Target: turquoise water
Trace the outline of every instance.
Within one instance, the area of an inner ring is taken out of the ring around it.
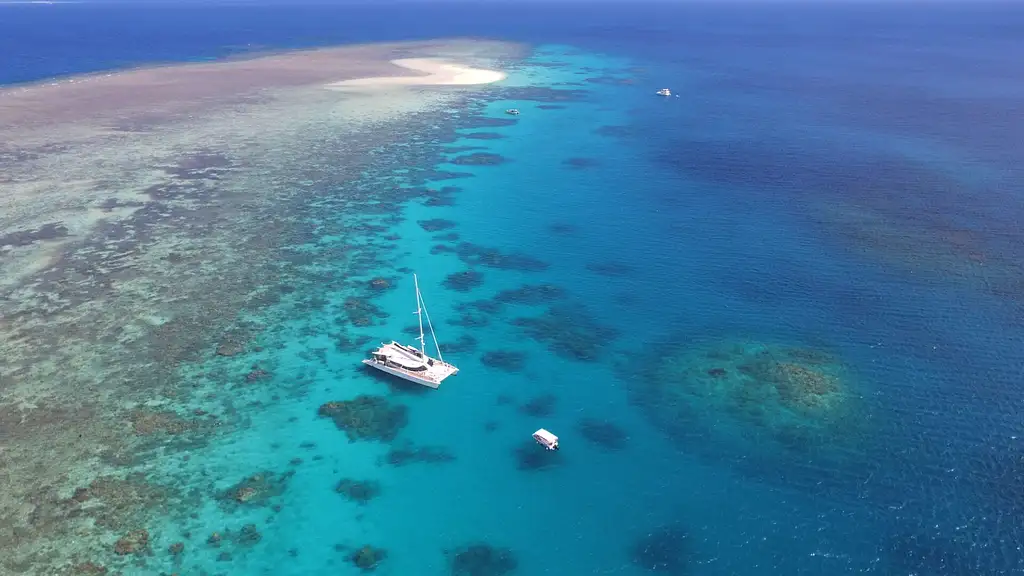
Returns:
[[[569,33],[548,29],[577,15],[523,28],[513,14],[497,36],[533,41],[575,35],[573,45],[543,43],[504,83],[480,93],[468,110],[438,111],[425,138],[386,148],[360,185],[310,190],[291,257],[304,263],[304,277],[285,278],[282,302],[240,319],[263,327],[244,353],[181,368],[196,392],[181,412],[208,410],[233,426],[198,450],[159,453],[151,482],[175,482],[192,492],[193,508],[149,526],[154,553],[125,573],[238,574],[356,574],[350,555],[366,544],[387,550],[374,574],[452,574],[458,551],[478,542],[509,552],[495,567],[461,574],[500,574],[514,562],[516,574],[943,575],[1023,573],[1020,386],[1022,371],[1019,150],[1005,115],[1024,92],[1006,75],[1008,53],[990,21],[936,10],[918,27],[918,14],[895,13],[887,24],[865,18],[864,33],[823,12],[753,14],[669,13],[648,6],[634,16],[607,7]],[[377,341],[412,338],[415,271],[445,356],[462,370],[434,392],[369,374],[358,362]],[[324,404],[366,394],[406,408],[408,420],[392,442],[353,440],[316,411]],[[335,491],[342,479],[376,481],[380,494],[361,505]],[[545,454],[529,437],[540,426],[561,436],[562,451]],[[478,24],[453,18],[433,32],[464,33]],[[388,463],[394,448],[413,450],[423,461]],[[241,505],[234,500],[244,479],[256,491]],[[957,73],[947,63],[950,52],[971,63]],[[478,284],[449,279],[468,270],[480,273]],[[653,91],[668,86],[680,97],[658,98]],[[373,278],[387,279],[389,290],[372,289]],[[186,546],[178,557],[166,551],[176,541]],[[331,41],[379,38],[368,32]]]
[[[686,118],[701,107],[690,99],[651,96],[666,79],[629,70],[633,62],[561,46],[544,46],[501,85],[506,97],[481,99],[447,148],[481,147],[447,154],[433,169],[461,173],[464,177],[426,182],[427,189],[456,186],[451,206],[432,206],[418,198],[403,205],[401,222],[388,227],[394,250],[340,292],[295,292],[296,299],[322,299],[303,315],[291,308],[252,319],[269,327],[259,340],[264,352],[213,361],[244,375],[255,362],[274,376],[234,400],[240,410],[259,399],[244,428],[190,458],[185,468],[223,490],[253,474],[291,475],[277,488],[259,485],[271,497],[243,507],[207,500],[192,519],[157,530],[156,549],[185,540],[181,570],[245,574],[357,573],[348,556],[365,544],[388,550],[377,574],[445,574],[451,570],[452,550],[478,541],[513,551],[521,574],[643,574],[645,557],[633,552],[644,545],[686,566],[668,574],[851,574],[886,570],[885,542],[900,506],[911,506],[896,478],[911,471],[918,453],[905,451],[919,432],[891,409],[892,388],[901,379],[924,378],[930,368],[907,353],[897,364],[882,360],[887,348],[909,345],[893,339],[893,317],[845,323],[851,301],[892,286],[891,271],[837,255],[787,200],[766,189],[764,197],[683,178],[663,165],[678,150],[652,125],[635,134],[643,119]],[[706,405],[670,406],[651,384],[708,377],[671,364],[704,362],[679,351],[723,348],[778,354],[790,345],[835,355],[847,404],[842,421],[803,431],[789,452],[778,447],[776,401],[762,399],[756,415],[735,416],[735,398],[708,393]],[[415,325],[412,272],[416,272],[441,345],[463,343],[444,356],[462,369],[436,392],[389,381],[362,370],[358,362],[375,341],[413,338],[405,329]],[[408,408],[408,420],[392,445],[432,448],[447,456],[436,461],[387,465],[388,443],[349,440],[329,419],[315,417],[318,405],[375,394]],[[371,278],[386,277],[393,287],[371,300],[387,317],[372,327],[338,328],[348,297],[364,296]],[[538,285],[559,288],[533,300],[474,310],[469,303],[495,298],[500,292]],[[349,501],[333,489],[342,478],[378,481],[381,494],[363,505]],[[610,423],[626,437],[605,447],[588,440],[580,425],[588,419]],[[561,436],[561,452],[545,454],[529,437],[540,426]],[[445,285],[448,276],[469,270],[482,273],[482,282],[459,291]],[[682,532],[663,549],[637,542],[669,525]],[[521,88],[582,88],[586,97],[554,105],[553,93]],[[499,155],[499,164],[476,166],[448,162],[475,152]],[[262,536],[258,544],[233,544],[233,535],[252,522]],[[341,333],[372,338],[352,351],[335,347]],[[480,127],[480,118],[506,119],[509,106],[523,111],[510,125]],[[506,367],[485,364],[484,354],[501,350],[517,358]],[[907,286],[927,306],[951,294]],[[539,336],[515,322],[521,317],[544,317]],[[393,185],[416,186],[406,170],[396,170]],[[583,79],[613,76],[634,81],[575,84]],[[313,233],[311,244],[353,242]],[[314,256],[310,265],[328,271],[337,263]],[[220,547],[205,542],[213,530],[225,535]],[[526,413],[531,400],[548,407],[547,413]],[[486,325],[455,325],[466,313]],[[635,139],[666,143],[655,153]],[[480,247],[499,252],[474,261]],[[521,457],[539,467],[523,471]],[[324,211],[320,226],[337,216]],[[465,137],[485,132],[502,138]],[[427,232],[424,221],[444,229]]]

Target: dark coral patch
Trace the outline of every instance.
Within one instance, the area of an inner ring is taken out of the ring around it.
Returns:
[[[562,161],[562,165],[570,168],[579,169],[585,169],[595,167],[601,164],[596,159],[580,157],[572,157]]]
[[[580,361],[596,361],[601,358],[604,348],[619,335],[617,330],[599,324],[581,308],[556,307],[549,309],[543,316],[513,319],[512,324],[522,329],[526,335],[538,342],[545,344],[552,352],[560,356]]]
[[[427,446],[421,446],[410,443],[406,443],[401,446],[393,447],[385,456],[383,461],[389,465],[397,467],[415,463],[439,464],[453,462],[456,458],[453,453],[443,447]]]
[[[527,415],[537,417],[545,417],[553,414],[557,403],[557,397],[551,394],[544,394],[533,398],[528,401],[520,407],[520,411]]]
[[[676,523],[660,527],[639,537],[630,547],[629,553],[632,563],[647,570],[673,576],[681,576],[692,572],[692,552],[688,533],[681,524]]]
[[[505,98],[509,100],[530,101],[550,103],[555,102],[568,102],[585,100],[589,94],[588,90],[578,89],[562,89],[534,86],[525,86],[523,87],[508,87],[503,90]]]
[[[475,117],[466,121],[463,127],[468,129],[485,128],[514,126],[517,122],[515,119],[503,118]]]
[[[69,233],[68,229],[60,223],[48,223],[34,230],[18,231],[11,232],[0,237],[0,247],[8,246],[15,247],[20,247],[29,245],[39,241],[52,240],[67,237]]]
[[[562,460],[561,451],[548,450],[532,441],[516,448],[513,453],[517,463],[517,469],[524,471],[540,471],[550,469],[560,464]]]
[[[290,471],[280,474],[268,471],[264,471],[245,478],[217,495],[218,500],[225,506],[266,506],[270,500],[283,493],[294,471]]]
[[[385,550],[366,545],[353,552],[349,557],[349,561],[363,572],[366,573],[374,571],[387,557],[387,553]]]
[[[368,300],[352,297],[346,299],[343,305],[344,311],[348,321],[353,325],[357,327],[366,327],[374,324],[374,319],[381,319],[386,318],[390,315]]]
[[[514,571],[518,566],[518,561],[512,551],[506,548],[497,548],[485,543],[476,543],[464,546],[455,550],[446,552],[450,562],[450,576],[504,576]]]
[[[589,418],[584,418],[579,422],[578,427],[581,434],[585,439],[598,446],[607,450],[620,450],[624,448],[628,439],[626,432],[621,428],[612,422]]]
[[[435,218],[436,219],[421,220],[417,222],[422,229],[428,232],[437,232],[451,229],[455,227],[456,223],[450,220]]]
[[[548,231],[553,234],[563,236],[571,235],[577,232],[577,227],[571,224],[565,223],[554,223],[548,226]]]
[[[565,109],[567,106],[556,104],[540,104],[535,107],[541,110],[552,110]]]
[[[471,352],[475,350],[478,342],[477,339],[472,336],[467,334],[463,334],[458,339],[453,342],[442,345],[441,348],[444,353],[453,353],[457,354]]]
[[[394,405],[385,398],[380,396],[360,395],[352,400],[329,402],[322,405],[318,412],[321,417],[330,417],[338,428],[345,432],[350,441],[365,440],[392,441],[407,423],[407,408],[402,405]]]
[[[448,324],[470,328],[477,328],[487,326],[490,322],[488,318],[481,314],[475,314],[466,312],[453,319],[447,320]]]
[[[501,134],[492,132],[474,132],[461,135],[461,137],[468,139],[483,140],[489,140],[502,139],[506,137]]]
[[[380,482],[369,480],[356,480],[349,478],[340,480],[336,487],[335,491],[351,501],[364,505],[379,495],[381,491]]]
[[[507,162],[506,158],[498,154],[492,153],[477,152],[456,157],[449,161],[453,164],[468,166],[486,166],[497,165]]]
[[[514,304],[532,306],[546,304],[564,297],[566,292],[560,287],[548,284],[543,284],[539,285],[524,285],[516,289],[503,290],[495,296],[494,301],[503,304]]]
[[[510,372],[520,372],[525,366],[526,355],[524,352],[511,350],[486,351],[481,358],[481,362],[486,366]]]
[[[484,281],[484,276],[481,272],[473,270],[469,270],[450,274],[443,280],[443,286],[448,289],[459,292],[468,292],[482,285]]]
[[[499,269],[529,272],[545,271],[549,267],[547,263],[527,255],[513,253],[509,254],[504,253],[497,249],[485,247],[466,242],[461,242],[456,249],[459,258],[466,264],[472,266],[477,265]]]

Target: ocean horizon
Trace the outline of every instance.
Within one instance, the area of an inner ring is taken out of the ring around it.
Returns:
[[[987,576],[1024,574],[1024,190],[1021,186],[1024,80],[1015,61],[1024,32],[1024,6],[1011,3],[919,2],[551,2],[395,3],[0,3],[0,574],[23,575],[386,575]],[[425,306],[424,350],[460,369],[435,390],[387,376],[360,363],[383,341],[420,346],[414,275]],[[399,58],[428,58],[438,82],[351,89],[367,78],[416,74],[388,63]],[[559,436],[559,451],[547,451],[531,437],[541,427]]]

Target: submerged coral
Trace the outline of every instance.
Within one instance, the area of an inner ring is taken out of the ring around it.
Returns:
[[[606,450],[620,450],[625,447],[628,437],[624,429],[609,421],[600,420],[591,418],[584,418],[578,424],[579,431],[584,438],[594,444]]]
[[[553,414],[557,403],[557,397],[552,394],[544,394],[530,399],[520,407],[520,411],[524,414],[536,417],[545,417]]]
[[[721,460],[723,449],[735,452],[730,460],[752,473],[791,476],[801,470],[808,457],[825,458],[855,457],[860,451],[847,449],[863,439],[867,420],[860,411],[858,397],[849,390],[850,378],[848,368],[833,356],[817,350],[753,342],[724,341],[696,345],[660,343],[649,348],[652,357],[623,367],[632,400],[661,428],[673,438],[701,451],[712,439],[718,453],[707,455]],[[666,342],[678,342],[684,339],[670,338]],[[647,367],[637,373],[636,365]]]
[[[415,445],[411,443],[404,443],[403,445],[394,447],[384,456],[384,461],[389,465],[398,467],[414,463],[421,463],[438,464],[451,462],[455,460],[455,456],[448,449],[441,447]]]
[[[387,552],[383,549],[377,548],[368,545],[364,545],[349,556],[349,561],[357,567],[363,572],[371,572],[375,570],[381,562],[385,560],[387,556]]]
[[[562,451],[547,450],[533,441],[528,441],[518,446],[513,452],[517,465],[517,469],[524,471],[539,471],[552,468],[562,463]]]
[[[356,480],[349,478],[345,478],[340,481],[336,487],[335,491],[350,500],[359,504],[365,504],[380,494],[381,488],[379,482],[371,480]]]
[[[468,292],[482,285],[484,281],[484,277],[481,272],[473,270],[469,270],[450,274],[443,280],[443,286],[448,289],[459,292]]]
[[[635,565],[651,571],[674,576],[679,576],[690,573],[692,569],[692,553],[690,546],[688,533],[682,525],[675,523],[660,527],[639,537],[630,547],[629,554],[632,561]]]
[[[517,568],[518,562],[512,550],[505,548],[497,548],[487,543],[475,543],[446,552],[450,562],[450,575],[455,576],[503,576],[512,572]]]
[[[547,346],[550,351],[560,356],[579,361],[592,362],[600,359],[604,350],[611,341],[618,337],[619,331],[599,323],[582,308],[577,306],[555,306],[546,310],[544,314],[534,317],[523,317],[512,320],[512,324],[520,328],[528,337]]]
[[[247,477],[217,495],[222,504],[229,507],[246,506],[266,506],[270,500],[283,493],[290,479],[294,474],[294,470],[279,474],[269,471],[265,471]]]
[[[484,365],[509,372],[520,372],[525,365],[526,355],[524,352],[513,350],[498,350],[496,351],[487,351],[481,357],[481,361]]]
[[[383,397],[377,396],[361,395],[352,400],[328,402],[320,407],[318,413],[322,417],[330,417],[339,429],[344,430],[350,441],[367,440],[392,441],[407,422],[407,410],[405,406],[393,404]]]

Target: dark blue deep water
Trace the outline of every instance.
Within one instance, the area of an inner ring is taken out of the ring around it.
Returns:
[[[398,441],[445,447],[455,459],[379,468],[376,447],[348,443],[331,424],[311,417],[322,402],[390,389],[355,368],[362,353],[331,350],[316,393],[256,414],[237,442],[203,456],[229,483],[247,470],[286,469],[291,453],[268,455],[267,445],[317,442],[324,460],[294,473],[272,524],[207,507],[188,525],[152,526],[158,556],[186,530],[204,534],[227,523],[259,522],[264,538],[227,566],[199,545],[189,551],[181,573],[348,574],[345,551],[369,543],[389,550],[378,574],[448,574],[459,547],[481,541],[501,551],[481,574],[590,574],[987,576],[1024,573],[1024,198],[1020,168],[1024,162],[1024,5],[976,3],[539,3],[187,6],[62,5],[0,6],[0,84],[157,62],[203,60],[268,49],[455,36],[485,37],[529,43],[535,51],[510,77],[502,100],[480,99],[461,134],[515,105],[524,113],[509,126],[477,128],[503,138],[455,140],[451,146],[480,145],[507,161],[495,166],[436,165],[472,176],[434,184],[459,186],[453,207],[410,203],[396,231],[422,286],[442,344],[472,336],[447,356],[463,371],[431,394],[390,393],[410,414]],[[399,289],[378,298],[377,306],[395,312],[385,325],[358,330],[376,340],[395,338],[410,322],[412,280],[403,276]],[[344,501],[334,491],[339,469],[381,481],[382,495],[361,508]],[[308,343],[297,336],[274,351],[282,392],[290,372],[309,374]],[[450,219],[461,240],[441,249],[417,221]],[[563,437],[556,456],[535,451],[528,435],[542,425]],[[482,272],[482,283],[453,291],[445,279],[466,269]],[[292,317],[277,335],[316,333],[316,318]],[[510,89],[527,84],[568,91],[558,101],[548,92]],[[653,91],[668,86],[679,96],[660,99]],[[326,302],[343,303],[345,294],[319,294]],[[168,570],[159,556],[145,570]],[[280,432],[298,414],[305,424]]]

